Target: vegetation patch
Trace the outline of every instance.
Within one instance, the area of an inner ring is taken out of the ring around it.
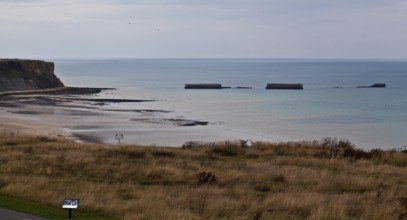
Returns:
[[[243,155],[245,152],[244,148],[241,147],[237,145],[233,145],[227,144],[229,145],[221,146],[215,146],[211,151],[216,154],[222,156],[236,157],[237,156]]]
[[[254,142],[250,148],[242,146],[239,142],[184,148],[147,147],[128,145],[108,145],[80,144],[65,140],[23,136],[5,132],[0,134],[0,196],[0,207],[10,208],[46,217],[50,219],[66,219],[67,211],[59,208],[62,198],[71,197],[82,199],[80,209],[74,212],[75,219],[114,219],[109,216],[124,220],[143,219],[404,219],[407,214],[407,154],[401,150],[360,150],[348,141],[329,138],[318,141],[310,141],[271,143]],[[31,206],[24,201],[30,201],[36,211],[24,210]],[[51,210],[49,215],[44,215],[37,211]],[[21,205],[12,201],[21,201]]]
[[[1,207],[21,212],[53,220],[64,220],[68,218],[68,210],[59,208],[54,206],[49,206],[33,202],[29,202],[24,200],[2,195],[0,195],[0,207]],[[81,209],[73,210],[73,215],[74,219],[81,220],[87,220],[91,219],[98,220],[117,220],[120,218],[104,215],[100,213],[87,210]]]
[[[209,172],[203,172],[196,174],[196,175],[198,182],[198,184],[202,185],[207,184],[215,183],[217,180],[217,178],[213,173]]]

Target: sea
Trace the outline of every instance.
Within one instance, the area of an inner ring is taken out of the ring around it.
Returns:
[[[56,75],[68,86],[116,88],[103,96],[116,98],[156,100],[155,102],[136,104],[141,106],[131,106],[127,103],[121,105],[128,108],[160,109],[173,112],[174,115],[211,122],[207,127],[236,134],[243,139],[263,140],[276,142],[285,141],[320,140],[327,137],[349,140],[358,147],[369,149],[377,148],[388,149],[407,147],[407,60],[360,60],[314,59],[55,59]],[[232,89],[210,90],[185,90],[184,85],[190,83],[219,83]],[[265,90],[266,83],[303,83],[304,90]],[[385,83],[387,88],[356,88],[360,86],[369,86],[376,83]],[[212,141],[211,137],[205,136],[202,141]],[[250,89],[234,89],[234,87],[253,87]],[[155,130],[149,130],[150,135],[154,135]]]

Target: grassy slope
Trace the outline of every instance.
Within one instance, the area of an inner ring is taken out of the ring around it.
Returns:
[[[332,140],[313,142],[267,144],[257,143],[250,149],[241,148],[238,144],[187,149],[161,148],[150,148],[135,146],[117,146],[78,144],[70,142],[2,134],[0,140],[0,194],[19,198],[47,206],[58,207],[64,197],[76,197],[81,199],[81,209],[116,216],[122,219],[388,219],[407,218],[407,153],[392,151],[385,152],[379,151],[365,152],[353,149],[349,143]],[[212,183],[200,184],[196,175],[204,171],[213,173],[218,179]]]
[[[67,219],[68,215],[68,210],[61,209],[60,207],[53,207],[42,204],[27,201],[7,196],[0,195],[0,207],[9,209],[46,218],[52,220],[60,220]],[[87,210],[77,209],[79,210],[73,210],[72,217],[78,220],[86,220],[90,219],[95,220],[114,220],[119,218],[105,216],[107,215],[101,215],[93,211]]]

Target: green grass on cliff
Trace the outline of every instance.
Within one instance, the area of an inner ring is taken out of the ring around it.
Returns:
[[[24,200],[2,195],[0,195],[0,207],[9,209],[29,214],[45,218],[51,220],[63,220],[67,219],[68,215],[68,210],[57,207],[49,206],[38,203],[26,201]],[[117,218],[106,216],[101,215],[97,213],[87,210],[77,209],[79,210],[73,210],[72,217],[77,220],[115,220],[119,218]]]

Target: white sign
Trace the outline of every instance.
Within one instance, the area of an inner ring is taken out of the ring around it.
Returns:
[[[124,135],[122,134],[116,134],[115,137],[116,139],[120,140],[124,139]]]
[[[80,200],[78,199],[65,198],[62,204],[62,208],[65,209],[78,209]]]
[[[119,144],[122,142],[120,141],[124,139],[124,135],[122,134],[115,134],[115,139],[117,139]]]

